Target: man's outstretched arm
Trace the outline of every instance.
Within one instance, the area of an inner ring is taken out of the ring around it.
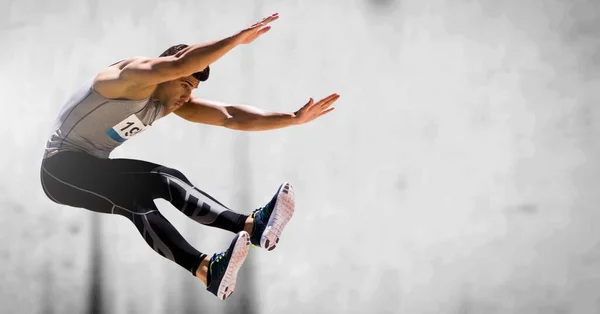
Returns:
[[[119,94],[143,91],[152,91],[157,84],[188,76],[203,70],[209,65],[216,61],[238,45],[249,44],[270,30],[269,24],[279,18],[279,14],[274,14],[231,36],[214,42],[191,45],[172,56],[150,58],[136,57],[128,59],[117,68],[111,68],[99,74],[95,83],[95,88],[103,90],[108,94]],[[137,95],[140,93],[132,93]]]
[[[293,113],[287,113],[268,111],[245,105],[233,105],[223,104],[218,102],[194,98],[177,110],[175,114],[191,122],[220,126],[235,130],[248,131],[263,131],[277,129],[307,123],[333,110],[331,106],[340,96],[336,94],[333,94],[315,103],[312,99],[300,109]]]

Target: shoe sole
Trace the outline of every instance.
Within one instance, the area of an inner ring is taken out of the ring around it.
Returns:
[[[231,296],[235,290],[236,282],[238,273],[246,258],[250,247],[250,237],[248,233],[244,231],[241,231],[234,245],[232,255],[227,266],[227,268],[219,286],[217,293],[218,299],[224,300]]]
[[[295,195],[293,187],[289,183],[284,182],[278,191],[276,202],[266,227],[261,237],[260,243],[261,247],[271,251],[275,249],[279,242],[283,230],[293,215],[295,208]]]

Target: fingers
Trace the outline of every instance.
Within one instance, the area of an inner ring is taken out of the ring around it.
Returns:
[[[336,93],[334,93],[315,103],[313,98],[311,97],[307,103],[300,109],[294,113],[297,117],[301,117],[302,123],[306,123],[326,114],[334,110],[334,107],[330,107],[333,103],[339,99],[340,95]]]
[[[249,28],[254,28],[266,25],[278,19],[280,14],[276,13],[268,17],[262,19],[261,21],[254,24]]]
[[[260,36],[269,31],[272,28],[269,26],[267,26],[263,28],[258,31],[257,35]]]
[[[332,105],[333,103],[339,99],[340,95],[336,93],[334,93],[321,100],[314,105],[314,106],[318,106],[321,110],[325,109]]]
[[[304,108],[310,108],[314,103],[314,99],[311,97],[307,103],[302,107]]]
[[[334,110],[336,108],[334,107],[329,107],[339,99],[340,95],[336,93],[333,94],[320,101],[319,107],[318,107],[321,112],[319,113],[317,117],[320,117]]]
[[[267,24],[273,22],[279,18],[278,12],[272,15],[263,19],[259,22],[254,24],[243,31],[239,34],[243,34],[241,38],[242,38],[240,42],[245,44],[249,44],[255,40],[259,37],[268,32],[271,28],[271,26],[267,26]]]
[[[272,22],[278,19],[279,18],[279,14],[277,13],[275,13],[270,16],[263,19],[262,22],[263,23],[267,24]]]
[[[332,107],[324,111],[319,114],[319,117],[324,115],[334,110],[335,108],[336,107]]]
[[[336,101],[340,98],[340,95],[336,93],[328,97],[325,102],[321,105],[323,107],[321,108],[326,108],[333,104]]]

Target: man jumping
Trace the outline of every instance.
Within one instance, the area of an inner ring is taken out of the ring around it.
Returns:
[[[109,157],[114,149],[152,125],[158,119],[173,113],[188,121],[218,126],[244,131],[258,131],[275,129],[307,123],[333,110],[332,104],[340,97],[335,93],[315,103],[312,98],[295,113],[271,112],[241,105],[228,105],[192,97],[192,91],[209,78],[209,66],[238,45],[249,44],[271,29],[269,24],[278,19],[278,14],[274,14],[232,36],[211,43],[172,46],[157,58],[136,57],[120,61],[100,71],[72,95],[61,109],[47,143],[41,165],[41,185],[47,197],[55,203],[102,213],[121,215],[131,220],[149,246],[159,254],[186,269],[205,284],[209,292],[224,300],[234,292],[238,272],[246,258],[250,244],[271,251],[277,246],[284,228],[293,215],[295,203],[293,187],[286,182],[280,185],[270,202],[246,215],[232,210],[193,185],[189,179],[178,170],[150,162]],[[230,231],[236,235],[225,251],[209,255],[193,248],[160,212],[154,203],[154,199],[164,199],[190,218],[201,224]]]

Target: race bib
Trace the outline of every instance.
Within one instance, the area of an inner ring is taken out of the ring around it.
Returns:
[[[139,133],[143,131],[146,127],[143,122],[139,120],[135,114],[131,115],[107,131],[107,133],[110,137],[118,142],[123,142],[129,139]]]

